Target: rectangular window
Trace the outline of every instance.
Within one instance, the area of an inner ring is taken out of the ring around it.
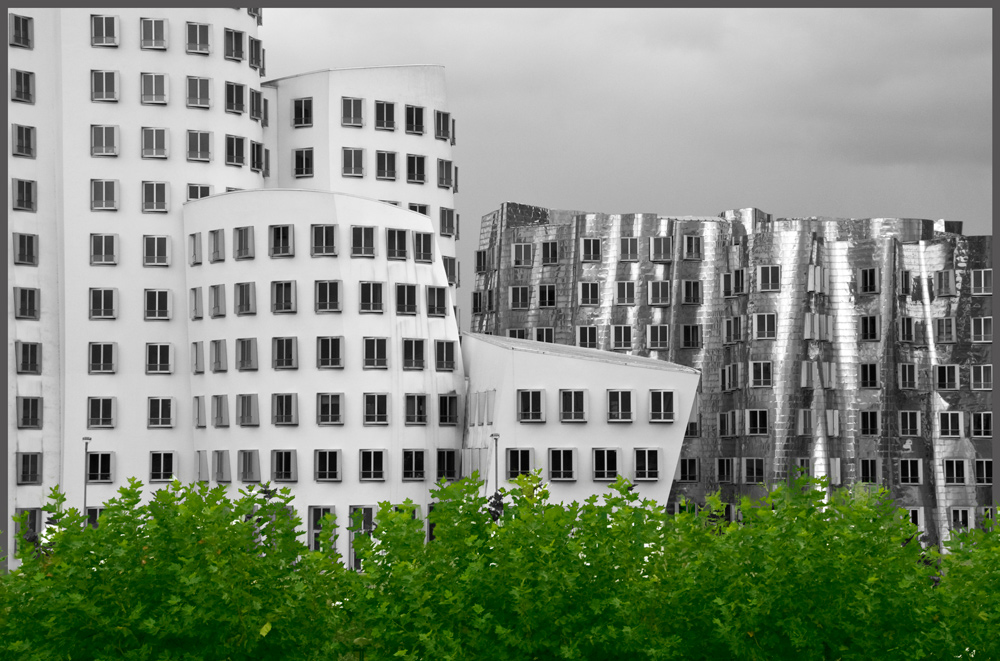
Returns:
[[[16,372],[19,374],[41,374],[41,361],[42,343],[16,341]]]
[[[751,387],[772,387],[772,363],[769,361],[752,361],[750,365],[751,383]]]
[[[992,295],[992,269],[972,269],[972,295],[977,296],[981,296]]]
[[[920,427],[920,411],[898,411],[899,423],[899,434],[902,436],[920,436],[921,432]]]
[[[914,318],[907,316],[901,316],[899,319],[899,335],[898,340],[901,342],[914,342]]]
[[[293,150],[293,158],[294,168],[293,173],[296,178],[308,177],[312,177],[314,173],[313,164],[313,148],[307,148],[305,149],[297,149]]]
[[[258,361],[257,342],[256,338],[238,338],[236,341],[236,366],[238,371],[253,371],[258,369]]]
[[[92,46],[98,46],[117,47],[119,31],[118,28],[118,16],[91,15],[91,40]]]
[[[168,90],[166,74],[148,73],[141,73],[141,104],[156,104],[161,105],[167,103],[167,90]]]
[[[11,70],[13,81],[12,80],[11,101],[33,104],[35,103],[35,73],[18,70]]]
[[[632,327],[629,325],[613,325],[613,341],[612,348],[615,350],[632,350]]]
[[[647,283],[649,287],[648,292],[649,304],[652,306],[664,306],[670,304],[671,282],[666,280],[652,280]]]
[[[668,262],[672,260],[672,237],[650,237],[649,242],[649,248],[650,260],[656,262]]]
[[[858,292],[861,294],[873,294],[879,292],[879,269],[876,267],[858,269],[857,276]]]
[[[682,281],[683,289],[683,304],[701,304],[702,300],[701,287],[701,282],[688,280]]]
[[[599,283],[593,282],[580,282],[580,305],[593,306],[599,305],[599,295],[600,287]]]
[[[156,128],[142,127],[142,158],[167,158],[167,129],[163,128]]]
[[[354,148],[344,147],[342,151],[343,155],[343,167],[342,172],[343,176],[358,177],[362,177],[364,173],[363,154],[365,150],[358,148]]]
[[[217,428],[225,428],[229,427],[228,395],[213,395],[211,402],[212,410],[211,408],[213,426]],[[227,455],[226,480],[220,480],[218,476],[222,473],[217,472],[217,481],[228,481],[228,451],[224,451]]]
[[[337,256],[336,243],[336,225],[311,225],[312,235],[311,254],[314,256]]]
[[[246,164],[245,147],[246,139],[238,136],[226,135],[226,164],[241,167]]]
[[[442,256],[442,261],[449,286],[450,285],[458,286],[459,284],[457,261],[455,257]]]
[[[425,478],[425,470],[424,466],[425,450],[403,450],[403,480],[411,481],[422,480]]]
[[[239,450],[237,456],[240,480],[244,482],[260,482],[259,450]]]
[[[212,372],[218,373],[227,371],[227,360],[226,341],[221,339],[210,341],[210,359]]]
[[[721,483],[729,483],[733,482],[733,458],[717,458],[717,480]]]
[[[36,128],[17,124],[12,124],[12,139],[11,144],[13,156],[21,156],[31,158],[35,158],[36,152]]]
[[[364,360],[363,364],[365,369],[387,369],[387,338],[381,338],[367,337],[363,339],[364,353]]]
[[[992,390],[992,365],[971,365],[970,367],[972,386],[972,390]]]
[[[375,111],[376,115],[375,122],[375,128],[378,130],[387,130],[391,131],[395,129],[394,112],[394,108],[395,104],[391,102],[381,101],[375,101]]]
[[[32,234],[14,233],[14,264],[38,266],[38,235]]]
[[[647,328],[647,345],[650,350],[657,350],[664,351],[669,349],[669,325],[649,325]]]
[[[112,397],[88,397],[88,429],[101,428],[114,428],[115,424],[116,404],[116,398]]]
[[[313,125],[313,98],[301,98],[293,100],[293,127],[299,128],[302,127],[308,127]]]
[[[109,452],[87,452],[87,465],[86,470],[88,483],[107,483],[113,481],[113,453]]]
[[[443,287],[439,287],[427,286],[426,290],[427,298],[427,315],[434,317],[443,317],[447,315],[447,288]]]
[[[556,307],[556,285],[548,284],[546,285],[539,285],[539,307],[544,308],[552,308]]]
[[[635,281],[618,281],[616,284],[616,292],[615,305],[635,305]]]
[[[650,405],[649,418],[650,422],[674,422],[674,395],[673,391],[665,390],[650,390]]]
[[[172,411],[173,409],[173,402],[172,398],[164,398],[152,397],[148,399],[148,428],[169,428],[173,427]]]
[[[903,363],[899,365],[899,385],[900,389],[916,389],[917,385],[917,378],[916,365],[912,363]]]
[[[425,364],[424,351],[424,340],[420,339],[403,339],[403,369],[420,370],[424,369]]]
[[[297,404],[297,393],[276,393],[272,395],[272,424],[278,426],[298,425]]]
[[[546,241],[541,244],[542,252],[542,265],[553,265],[558,263],[558,244],[554,241]],[[481,251],[477,251],[477,272],[486,272],[486,255],[485,251]],[[482,252],[482,264],[480,269],[479,253]]]
[[[296,291],[296,281],[279,281],[271,283],[271,311],[275,314],[293,314],[297,312]]]
[[[554,328],[550,327],[537,327],[535,330],[535,341],[542,342],[554,343]]]
[[[860,431],[861,435],[870,436],[877,436],[880,432],[880,411],[859,411],[860,423]]]
[[[755,339],[776,339],[776,314],[772,313],[761,313],[754,315],[754,335]]]
[[[934,277],[934,291],[936,296],[953,296],[957,294],[955,283],[955,275],[954,270],[943,270],[935,272]]]
[[[166,212],[168,209],[168,196],[169,190],[167,182],[154,182],[144,181],[142,183],[143,201],[143,212]]]
[[[877,459],[859,459],[859,469],[860,474],[859,481],[866,484],[874,484],[879,482],[878,467],[878,463]]]
[[[226,316],[225,285],[209,285],[209,298],[210,316],[213,318],[222,317]],[[239,308],[236,310],[239,312]]]
[[[17,47],[29,49],[33,49],[33,18],[10,14],[10,33],[9,44]]]
[[[555,481],[575,480],[575,449],[549,449],[549,479]]]
[[[681,348],[701,348],[701,325],[681,325],[682,337]]]
[[[405,424],[412,425],[425,425],[427,421],[427,399],[425,394],[407,394],[405,397]],[[421,474],[420,479],[424,478]]]
[[[226,93],[226,112],[241,114],[246,111],[245,96],[246,86],[228,81],[225,83]]]
[[[560,390],[560,421],[565,422],[586,422],[587,418],[587,392],[584,390]]]
[[[272,368],[276,370],[298,369],[297,337],[276,337],[272,339]]]
[[[586,262],[600,262],[602,258],[601,243],[601,238],[581,238],[581,261]]]
[[[405,109],[406,117],[406,133],[424,134],[424,108],[406,105]]]
[[[935,381],[937,390],[956,390],[959,388],[958,375],[958,365],[936,365],[935,369],[936,379]]]
[[[944,459],[945,485],[962,485],[966,484],[965,475],[965,460],[961,459]]]
[[[635,449],[635,480],[657,480],[659,476],[658,465],[658,449]]]
[[[618,453],[617,449],[598,448],[593,450],[593,454],[594,480],[613,480],[617,479],[618,473]]]
[[[747,433],[751,435],[766,435],[769,433],[768,422],[768,410],[747,410]]]
[[[191,351],[192,373],[195,374],[204,374],[204,342],[202,341],[191,342]],[[195,397],[197,402],[203,404],[203,398],[199,397]],[[203,419],[201,426],[204,426]],[[201,412],[203,415],[203,410]]]
[[[99,102],[117,102],[119,89],[120,87],[118,81],[119,71],[103,71],[93,70],[91,73],[91,95],[92,101]]]
[[[388,424],[388,394],[365,393],[363,397],[364,403],[364,425],[384,425]]]
[[[363,127],[363,99],[342,97],[342,126]]]
[[[898,284],[900,295],[908,296],[911,294],[912,282],[911,270],[900,270]]]
[[[338,369],[343,368],[343,364],[342,337],[317,337],[317,369]]]
[[[147,236],[143,237],[144,252],[143,255],[143,266],[168,266],[170,261],[170,246],[169,237],[165,236]]]
[[[455,342],[446,340],[436,340],[435,345],[436,371],[453,371],[455,368]]]
[[[43,397],[17,396],[16,400],[17,412],[17,427],[20,429],[42,429]]]
[[[697,260],[702,259],[702,239],[700,236],[692,235],[683,235],[684,249],[684,259]]]
[[[520,422],[545,422],[544,409],[544,391],[538,390],[517,390],[517,402],[518,406],[517,417]]]
[[[743,461],[743,482],[749,484],[758,484],[764,482],[764,459],[747,457]]]
[[[993,459],[975,459],[976,485],[992,485],[993,481]]]
[[[974,317],[972,320],[972,341],[975,343],[992,343],[992,317]]]
[[[264,68],[264,53],[261,40],[252,37],[248,37],[249,47],[249,67],[256,70],[261,70]],[[263,72],[261,71],[259,75],[263,75]]]
[[[512,286],[510,289],[510,307],[514,310],[528,309],[530,301],[530,287],[526,286]]]
[[[146,343],[146,374],[167,374],[172,373],[171,344]]]
[[[633,418],[633,395],[631,390],[608,390],[608,422],[632,422]]]
[[[272,480],[276,482],[297,482],[297,454],[295,450],[271,450]]]
[[[957,411],[946,411],[939,412],[940,436],[945,437],[960,437],[962,434],[962,413]]]
[[[318,313],[337,312],[341,312],[340,281],[315,281],[315,311]]]
[[[439,395],[439,426],[452,426],[457,425],[458,419],[458,398],[456,394]]]
[[[900,459],[900,483],[908,485],[917,485],[922,484],[922,465],[920,459]]]
[[[14,287],[14,295],[16,303],[15,314],[15,319],[25,319],[38,320],[40,316],[40,290],[35,288]]]
[[[375,227],[364,227],[354,226],[352,229],[352,257],[372,257],[375,253],[375,246],[374,241]]]
[[[453,181],[453,173],[452,162],[448,160],[437,159],[438,186],[442,188],[451,188]]]
[[[117,351],[117,343],[89,343],[88,348],[89,357],[88,372],[92,374],[105,373],[115,373],[117,365],[116,355]]]
[[[187,131],[188,144],[187,157],[187,161],[202,161],[207,162],[211,160],[211,133],[202,131]]]
[[[171,317],[171,292],[168,290],[152,290],[146,289],[144,295],[145,299],[144,320],[169,320]]]
[[[42,453],[38,452],[27,453],[17,452],[16,457],[17,484],[41,484],[42,478]]]
[[[360,312],[370,312],[381,313],[383,310],[383,300],[382,283],[364,282],[360,283],[361,288],[360,299]]]
[[[273,225],[269,227],[268,236],[269,256],[273,258],[286,257],[294,257],[294,241],[293,226],[289,225]]]
[[[224,41],[225,45],[224,58],[241,61],[245,58],[244,49],[244,33],[235,30],[225,29],[224,36]]]
[[[456,216],[453,209],[441,207],[439,212],[440,230],[440,234],[443,236],[455,236],[457,233]]]
[[[879,365],[876,363],[862,363],[860,366],[860,388],[880,388],[879,369]]]
[[[417,285],[405,284],[396,284],[396,313],[402,315],[412,315],[417,313]]]
[[[638,261],[638,237],[620,237],[619,242],[619,261]]]
[[[321,426],[343,424],[343,393],[317,393],[317,424]],[[325,471],[321,464],[317,464],[317,479],[339,479],[339,473],[337,469],[339,462],[336,457],[331,461],[328,457]],[[320,475],[328,472],[332,471],[333,475],[324,476]],[[317,462],[322,458],[317,456]],[[325,451],[316,451],[321,454]]]
[[[698,463],[698,458],[681,458],[679,461],[679,466],[678,470],[680,482],[699,482]]]
[[[759,291],[780,291],[780,266],[774,265],[758,266],[758,277]]]
[[[12,200],[13,210],[20,210],[33,212],[37,211],[37,182],[32,180],[12,179],[12,186],[13,191]]]
[[[935,319],[935,338],[938,343],[952,343],[956,341],[956,320],[953,316],[948,318],[941,318]]]
[[[578,329],[578,347],[596,349],[597,347],[597,330],[596,326],[580,326]]]
[[[974,412],[972,415],[972,437],[992,437],[992,412]]]
[[[724,335],[724,343],[733,343],[743,341],[743,336],[742,330],[743,324],[743,317],[739,316],[725,318]]]

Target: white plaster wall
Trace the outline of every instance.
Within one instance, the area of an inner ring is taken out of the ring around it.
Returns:
[[[699,374],[693,370],[649,358],[647,368],[604,361],[600,351],[594,350],[594,361],[538,344],[536,351],[500,346],[477,334],[463,334],[463,356],[470,367],[467,400],[471,405],[476,393],[496,391],[492,426],[467,410],[464,476],[478,467],[488,493],[495,491],[493,441],[489,435],[498,432],[500,486],[508,488],[512,485],[505,478],[506,450],[510,448],[534,448],[533,469],[542,468],[542,480],[549,481],[548,448],[577,448],[577,480],[549,482],[551,498],[557,501],[581,501],[593,494],[605,493],[608,482],[594,480],[592,449],[597,448],[619,448],[619,473],[634,480],[634,449],[639,448],[659,448],[659,480],[636,482],[638,493],[661,503],[667,503]],[[588,390],[587,422],[560,422],[559,417],[559,389]],[[545,423],[530,423],[517,421],[517,391],[523,389],[545,391]],[[607,389],[632,389],[635,422],[625,423],[607,421]],[[672,390],[674,394],[675,421],[671,423],[649,423],[649,390]],[[509,341],[510,346],[532,347],[536,343]],[[587,351],[573,348],[573,352],[582,354]]]

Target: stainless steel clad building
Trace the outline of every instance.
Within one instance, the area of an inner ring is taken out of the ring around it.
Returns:
[[[671,495],[671,507],[683,497],[701,504],[707,493],[720,489],[726,502],[736,503],[741,495],[760,496],[768,484],[788,479],[798,468],[829,479],[831,485],[886,485],[932,544],[946,537],[952,527],[979,525],[992,499],[992,277],[990,236],[963,237],[960,223],[915,219],[775,218],[757,209],[729,210],[717,216],[677,217],[654,214],[610,214],[548,209],[508,202],[482,219],[473,296],[472,331],[649,356],[697,368],[702,373]]]

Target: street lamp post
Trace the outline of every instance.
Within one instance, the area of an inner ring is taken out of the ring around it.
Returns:
[[[89,449],[89,443],[93,438],[86,436],[82,439],[85,445],[84,468],[83,500],[83,509],[82,513],[85,518],[85,525],[89,525],[89,520],[87,508],[87,493],[88,471]]]

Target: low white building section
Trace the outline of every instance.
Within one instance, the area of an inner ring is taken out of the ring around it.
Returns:
[[[460,415],[465,373],[450,291],[429,217],[361,197],[317,191],[257,190],[222,194],[187,204],[184,213],[187,273],[187,311],[192,401],[183,403],[194,431],[192,467],[178,471],[180,477],[236,486],[265,482],[292,488],[312,544],[318,512],[336,513],[343,533],[353,507],[373,512],[379,502],[413,500],[426,514],[431,484],[440,478],[457,479],[461,441]],[[342,535],[340,552],[350,555],[349,536]]]
[[[477,334],[464,334],[461,350],[469,369],[465,439],[463,445],[463,476],[478,471],[488,494],[500,486],[509,488],[515,476],[540,468],[554,501],[583,501],[592,494],[601,492],[621,474],[634,482],[642,496],[666,504],[678,463],[687,422],[700,376],[699,370],[659,360],[569,346]]]

